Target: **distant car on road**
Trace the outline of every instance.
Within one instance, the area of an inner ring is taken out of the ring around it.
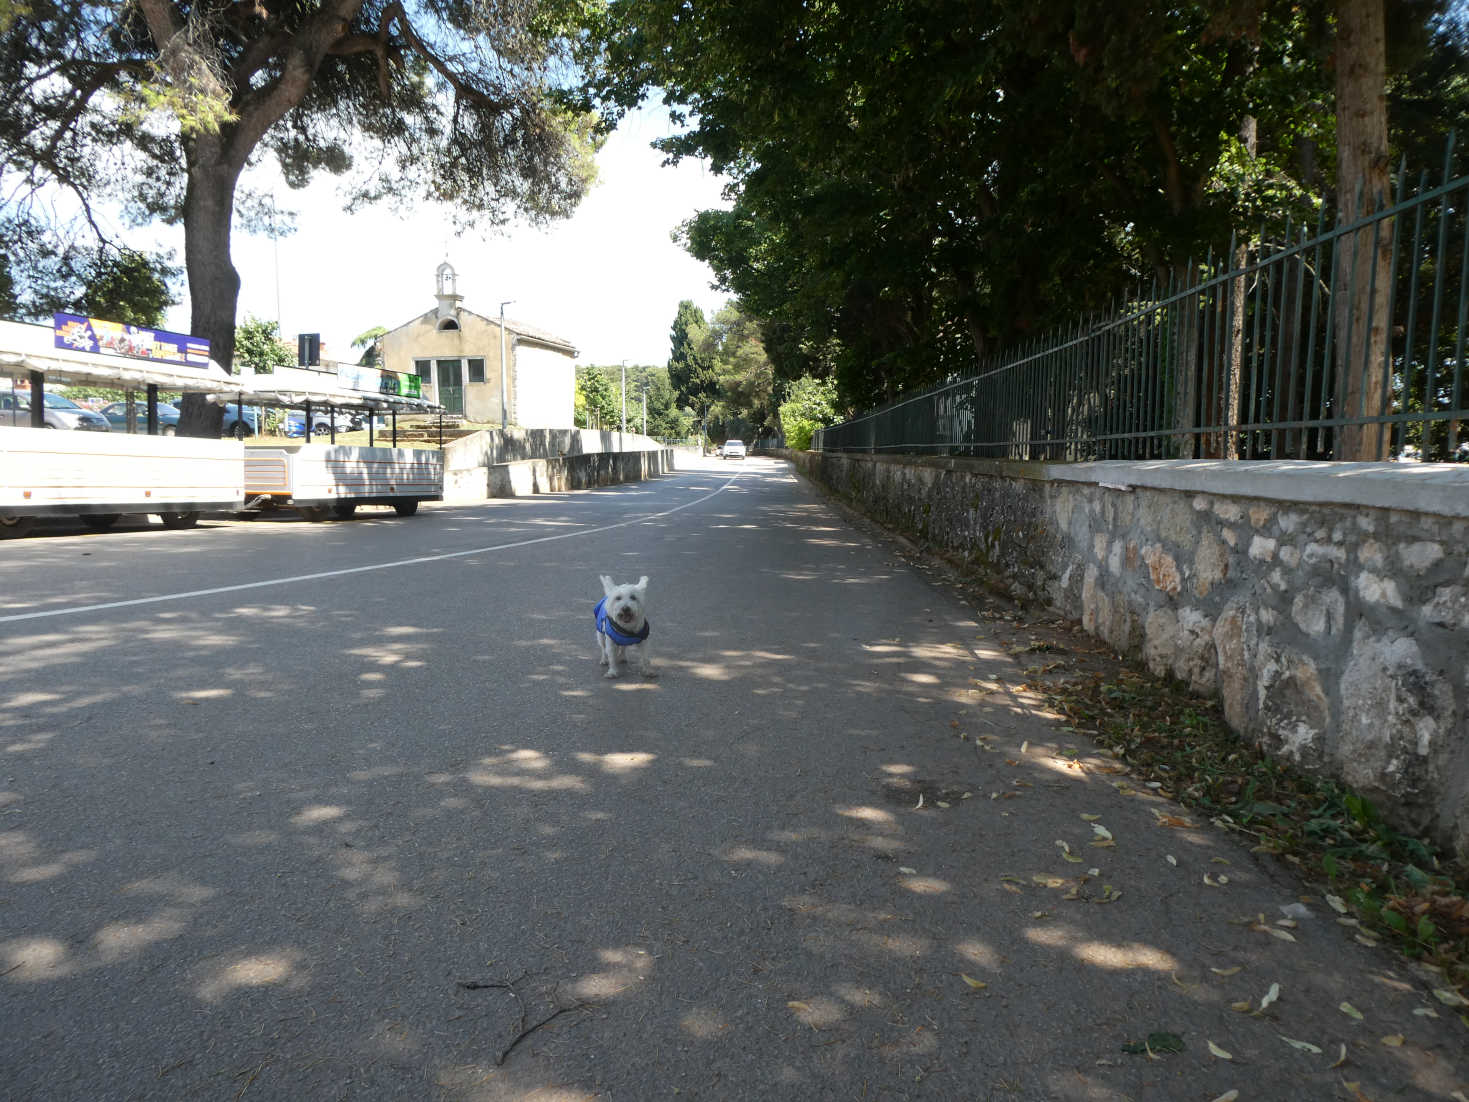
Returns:
[[[727,459],[737,458],[742,460],[746,458],[746,446],[741,440],[735,439],[725,440],[720,452],[721,458]]]
[[[180,417],[180,411],[170,403],[158,402],[157,407],[159,435],[175,435]],[[107,420],[113,431],[127,432],[127,404],[124,400],[106,405],[99,411]],[[145,402],[134,402],[134,423],[136,432],[145,433],[147,429],[147,408]]]
[[[111,427],[107,419],[100,414],[84,408],[66,397],[49,391],[44,394],[44,428],[69,429],[85,431],[110,431]],[[11,392],[0,394],[0,423],[27,428],[30,424],[30,393]]]

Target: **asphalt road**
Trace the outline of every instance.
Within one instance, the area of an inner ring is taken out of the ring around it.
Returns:
[[[1366,947],[1283,868],[1144,789],[1015,690],[1021,672],[957,599],[770,459],[710,462],[641,485],[336,523],[207,521],[191,532],[137,527],[10,541],[0,556],[0,1099],[442,1099],[460,1102],[689,1099],[1187,1099],[1444,1098],[1469,1090],[1469,1033],[1421,975],[1383,949]],[[627,582],[648,574],[656,680],[600,678],[590,618],[603,572]],[[1153,1034],[1157,1052],[1123,1052]],[[1306,895],[1305,916],[1280,911]]]

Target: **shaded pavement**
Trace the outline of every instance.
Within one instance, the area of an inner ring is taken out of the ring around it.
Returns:
[[[54,610],[54,617],[0,623],[0,1096],[17,1099],[1077,1099],[1451,1098],[1469,1090],[1469,1034],[1426,977],[1384,949],[1366,946],[1285,868],[1148,789],[1016,690],[1024,675],[986,620],[772,460],[698,466],[637,486],[330,525],[212,523],[192,532],[131,531],[15,541],[0,558],[7,616]],[[657,681],[600,679],[590,620],[602,572],[626,581],[649,574]],[[77,612],[75,606],[218,587],[214,596]]]

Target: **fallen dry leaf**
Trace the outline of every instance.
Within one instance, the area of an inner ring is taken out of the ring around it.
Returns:
[[[1232,1089],[1212,1100],[1212,1102],[1237,1102],[1240,1092],[1236,1089]]]
[[[975,979],[966,974],[961,972],[960,977],[968,986],[974,989],[983,989],[987,987],[987,982]]]
[[[1218,1046],[1211,1040],[1206,1040],[1207,1047],[1211,1054],[1223,1060],[1233,1060],[1232,1054]]]
[[[1230,1008],[1236,1012],[1247,1013],[1253,1010],[1253,1004],[1248,1001],[1238,1001],[1230,1005]]]
[[[1420,1007],[1414,1009],[1412,1013],[1417,1016],[1433,1018],[1437,1019],[1439,1016],[1437,1012],[1431,1008],[1427,1007]]]
[[[1290,1038],[1283,1035],[1278,1035],[1283,1040],[1294,1048],[1315,1054],[1319,1054],[1323,1051],[1317,1046],[1308,1042],[1296,1040]]]
[[[1238,973],[1242,970],[1242,966],[1233,966],[1226,968],[1215,968],[1211,967],[1210,971],[1218,975],[1226,977],[1234,975]]]
[[[1280,987],[1278,983],[1272,983],[1266,994],[1262,997],[1259,1008],[1262,1012],[1278,999],[1280,992]]]
[[[1343,1042],[1340,1046],[1340,1051],[1338,1059],[1329,1067],[1332,1069],[1339,1068],[1347,1062],[1347,1045]]]
[[[1391,1047],[1401,1047],[1405,1042],[1405,1037],[1401,1034],[1395,1034],[1382,1037],[1381,1042],[1383,1045]]]
[[[1109,830],[1104,826],[1098,823],[1092,823],[1092,829],[1097,837],[1104,840],[1111,840],[1113,837]]]
[[[1173,855],[1169,854],[1170,855],[1165,855],[1165,860],[1172,866],[1177,866],[1177,860]]]
[[[1343,900],[1339,897],[1331,894],[1326,894],[1325,899],[1329,906],[1339,914],[1346,914],[1348,910],[1347,906]]]
[[[1079,815],[1081,819],[1088,822],[1095,822],[1100,819],[1100,815],[1094,814],[1083,813]]]
[[[1340,1011],[1350,1017],[1358,1021],[1363,1021],[1363,1014],[1358,1010],[1349,1002],[1344,1001],[1338,1005]]]
[[[1454,1007],[1461,1006],[1469,1006],[1469,1001],[1455,991],[1446,989],[1435,989],[1433,992],[1434,996],[1443,1004]]]
[[[924,795],[921,791],[917,802],[914,806],[914,810],[923,808],[924,804]]]

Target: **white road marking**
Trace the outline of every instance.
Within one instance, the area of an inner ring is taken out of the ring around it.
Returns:
[[[606,525],[471,549],[360,566],[119,601],[75,606],[0,616],[0,623],[67,616],[134,606],[175,601],[316,580],[442,561],[596,534],[657,520],[702,503],[722,493],[740,477],[740,471],[711,493],[661,512]]]

